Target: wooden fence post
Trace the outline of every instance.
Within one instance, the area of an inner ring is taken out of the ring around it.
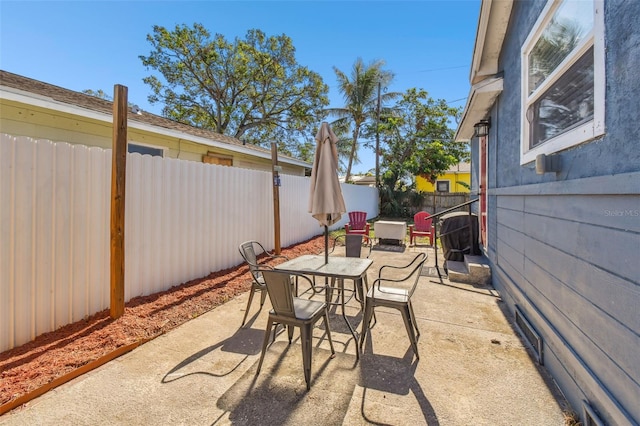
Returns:
[[[271,144],[272,164],[273,195],[274,217],[274,234],[275,254],[279,255],[281,252],[280,229],[280,220],[279,197],[279,191],[280,181],[279,172],[280,168],[278,164],[277,152],[277,148],[276,144],[272,142]]]
[[[112,319],[116,319],[124,315],[125,245],[125,195],[126,173],[127,139],[127,96],[128,90],[126,86],[114,85],[113,115],[113,133],[111,194],[110,261],[110,315]]]

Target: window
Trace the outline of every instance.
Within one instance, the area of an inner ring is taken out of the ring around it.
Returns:
[[[444,192],[448,193],[450,190],[450,183],[447,179],[446,181],[436,181],[436,191],[439,192]]]
[[[217,155],[210,151],[205,155],[203,155],[203,161],[204,163],[220,165],[227,166],[233,166],[233,158],[229,156],[225,156]]]
[[[522,128],[521,165],[533,161],[538,154],[549,154],[592,139],[604,133],[604,93],[605,89],[604,66],[604,25],[602,13],[603,7],[602,0],[548,0],[547,4],[522,48]]]
[[[128,153],[139,153],[143,155],[148,155],[155,156],[164,157],[164,150],[165,149],[146,145],[141,145],[132,143],[128,143]]]

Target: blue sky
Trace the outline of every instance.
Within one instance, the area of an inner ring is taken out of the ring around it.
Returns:
[[[292,39],[298,62],[321,75],[330,88],[331,107],[343,107],[342,99],[336,88],[334,66],[347,74],[358,57],[367,62],[380,59],[386,61],[386,68],[397,75],[387,90],[400,92],[413,87],[426,89],[433,98],[446,100],[453,106],[464,106],[469,89],[469,72],[481,0],[366,1],[23,1],[0,0],[0,68],[4,70],[77,91],[101,89],[112,95],[115,83],[127,86],[129,100],[144,110],[159,114],[162,106],[149,104],[147,100],[150,90],[141,80],[152,72],[143,66],[138,56],[150,54],[151,46],[146,39],[155,24],[171,29],[180,24],[202,23],[212,34],[220,33],[230,40],[244,37],[248,29],[257,28],[269,35],[285,34]],[[354,166],[354,172],[365,172],[375,167],[374,153],[360,151],[362,164]]]

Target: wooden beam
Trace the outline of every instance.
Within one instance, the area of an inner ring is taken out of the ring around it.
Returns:
[[[272,162],[273,192],[274,220],[274,232],[275,254],[279,255],[281,252],[280,229],[279,200],[279,187],[280,183],[278,159],[277,154],[277,148],[276,143],[272,142],[271,145]]]
[[[110,265],[110,315],[114,320],[124,315],[124,298],[125,260],[125,195],[126,173],[127,141],[127,98],[128,90],[126,86],[114,85],[113,118],[112,176],[111,183],[111,207],[110,252],[111,256]]]

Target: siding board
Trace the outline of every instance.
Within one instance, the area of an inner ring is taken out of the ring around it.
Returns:
[[[525,197],[519,196],[504,196],[502,197],[497,197],[497,207],[503,209],[518,211],[525,211]]]
[[[597,377],[612,379],[609,391],[615,395],[617,399],[631,404],[636,385],[632,378],[638,375],[638,366],[635,353],[620,350],[625,347],[640,347],[640,338],[635,334],[615,321],[573,290],[556,279],[539,266],[527,260],[525,264],[527,280],[520,283],[522,290],[530,298],[537,301],[536,305],[549,322],[553,323],[558,333],[573,348],[571,349],[580,354],[583,361]],[[544,299],[545,303],[539,303]]]
[[[588,196],[567,196],[555,197],[553,202],[549,202],[549,197],[535,196],[526,197],[526,208],[527,212],[538,215],[571,221],[576,221],[605,228],[629,231],[640,233],[640,196],[633,197],[620,195]],[[511,197],[499,197],[503,198],[513,198]]]
[[[505,242],[511,249],[519,253],[525,253],[525,243],[524,234],[520,231],[507,227],[500,223],[499,223],[496,230],[497,236],[499,241]]]
[[[538,241],[530,239],[527,243],[530,248],[527,258],[528,262],[538,265],[544,265],[544,269],[548,274],[573,290],[577,295],[590,301],[590,309],[596,307],[604,311],[609,316],[619,322],[618,326],[623,327],[637,334],[640,329],[640,317],[637,313],[637,306],[636,301],[640,290],[636,284],[618,277],[613,276],[605,271],[587,262],[577,261],[569,254],[565,253]]]
[[[524,219],[524,213],[521,211],[504,209],[502,208],[496,210],[497,220],[496,227],[498,222],[503,226],[518,231],[523,231],[525,226]],[[494,233],[496,228],[494,226]]]
[[[519,271],[524,271],[524,253],[515,251],[505,240],[498,239],[497,251],[499,258],[499,264],[504,266],[504,261],[513,269]]]
[[[560,220],[550,217],[541,216],[526,213],[524,222],[526,234],[549,245],[567,253],[571,253],[575,258],[593,264],[614,274],[628,279],[637,281],[640,276],[640,264],[636,261],[640,246],[640,236],[632,232],[613,229],[607,229],[602,227],[575,221]],[[603,256],[614,242],[618,256]]]

